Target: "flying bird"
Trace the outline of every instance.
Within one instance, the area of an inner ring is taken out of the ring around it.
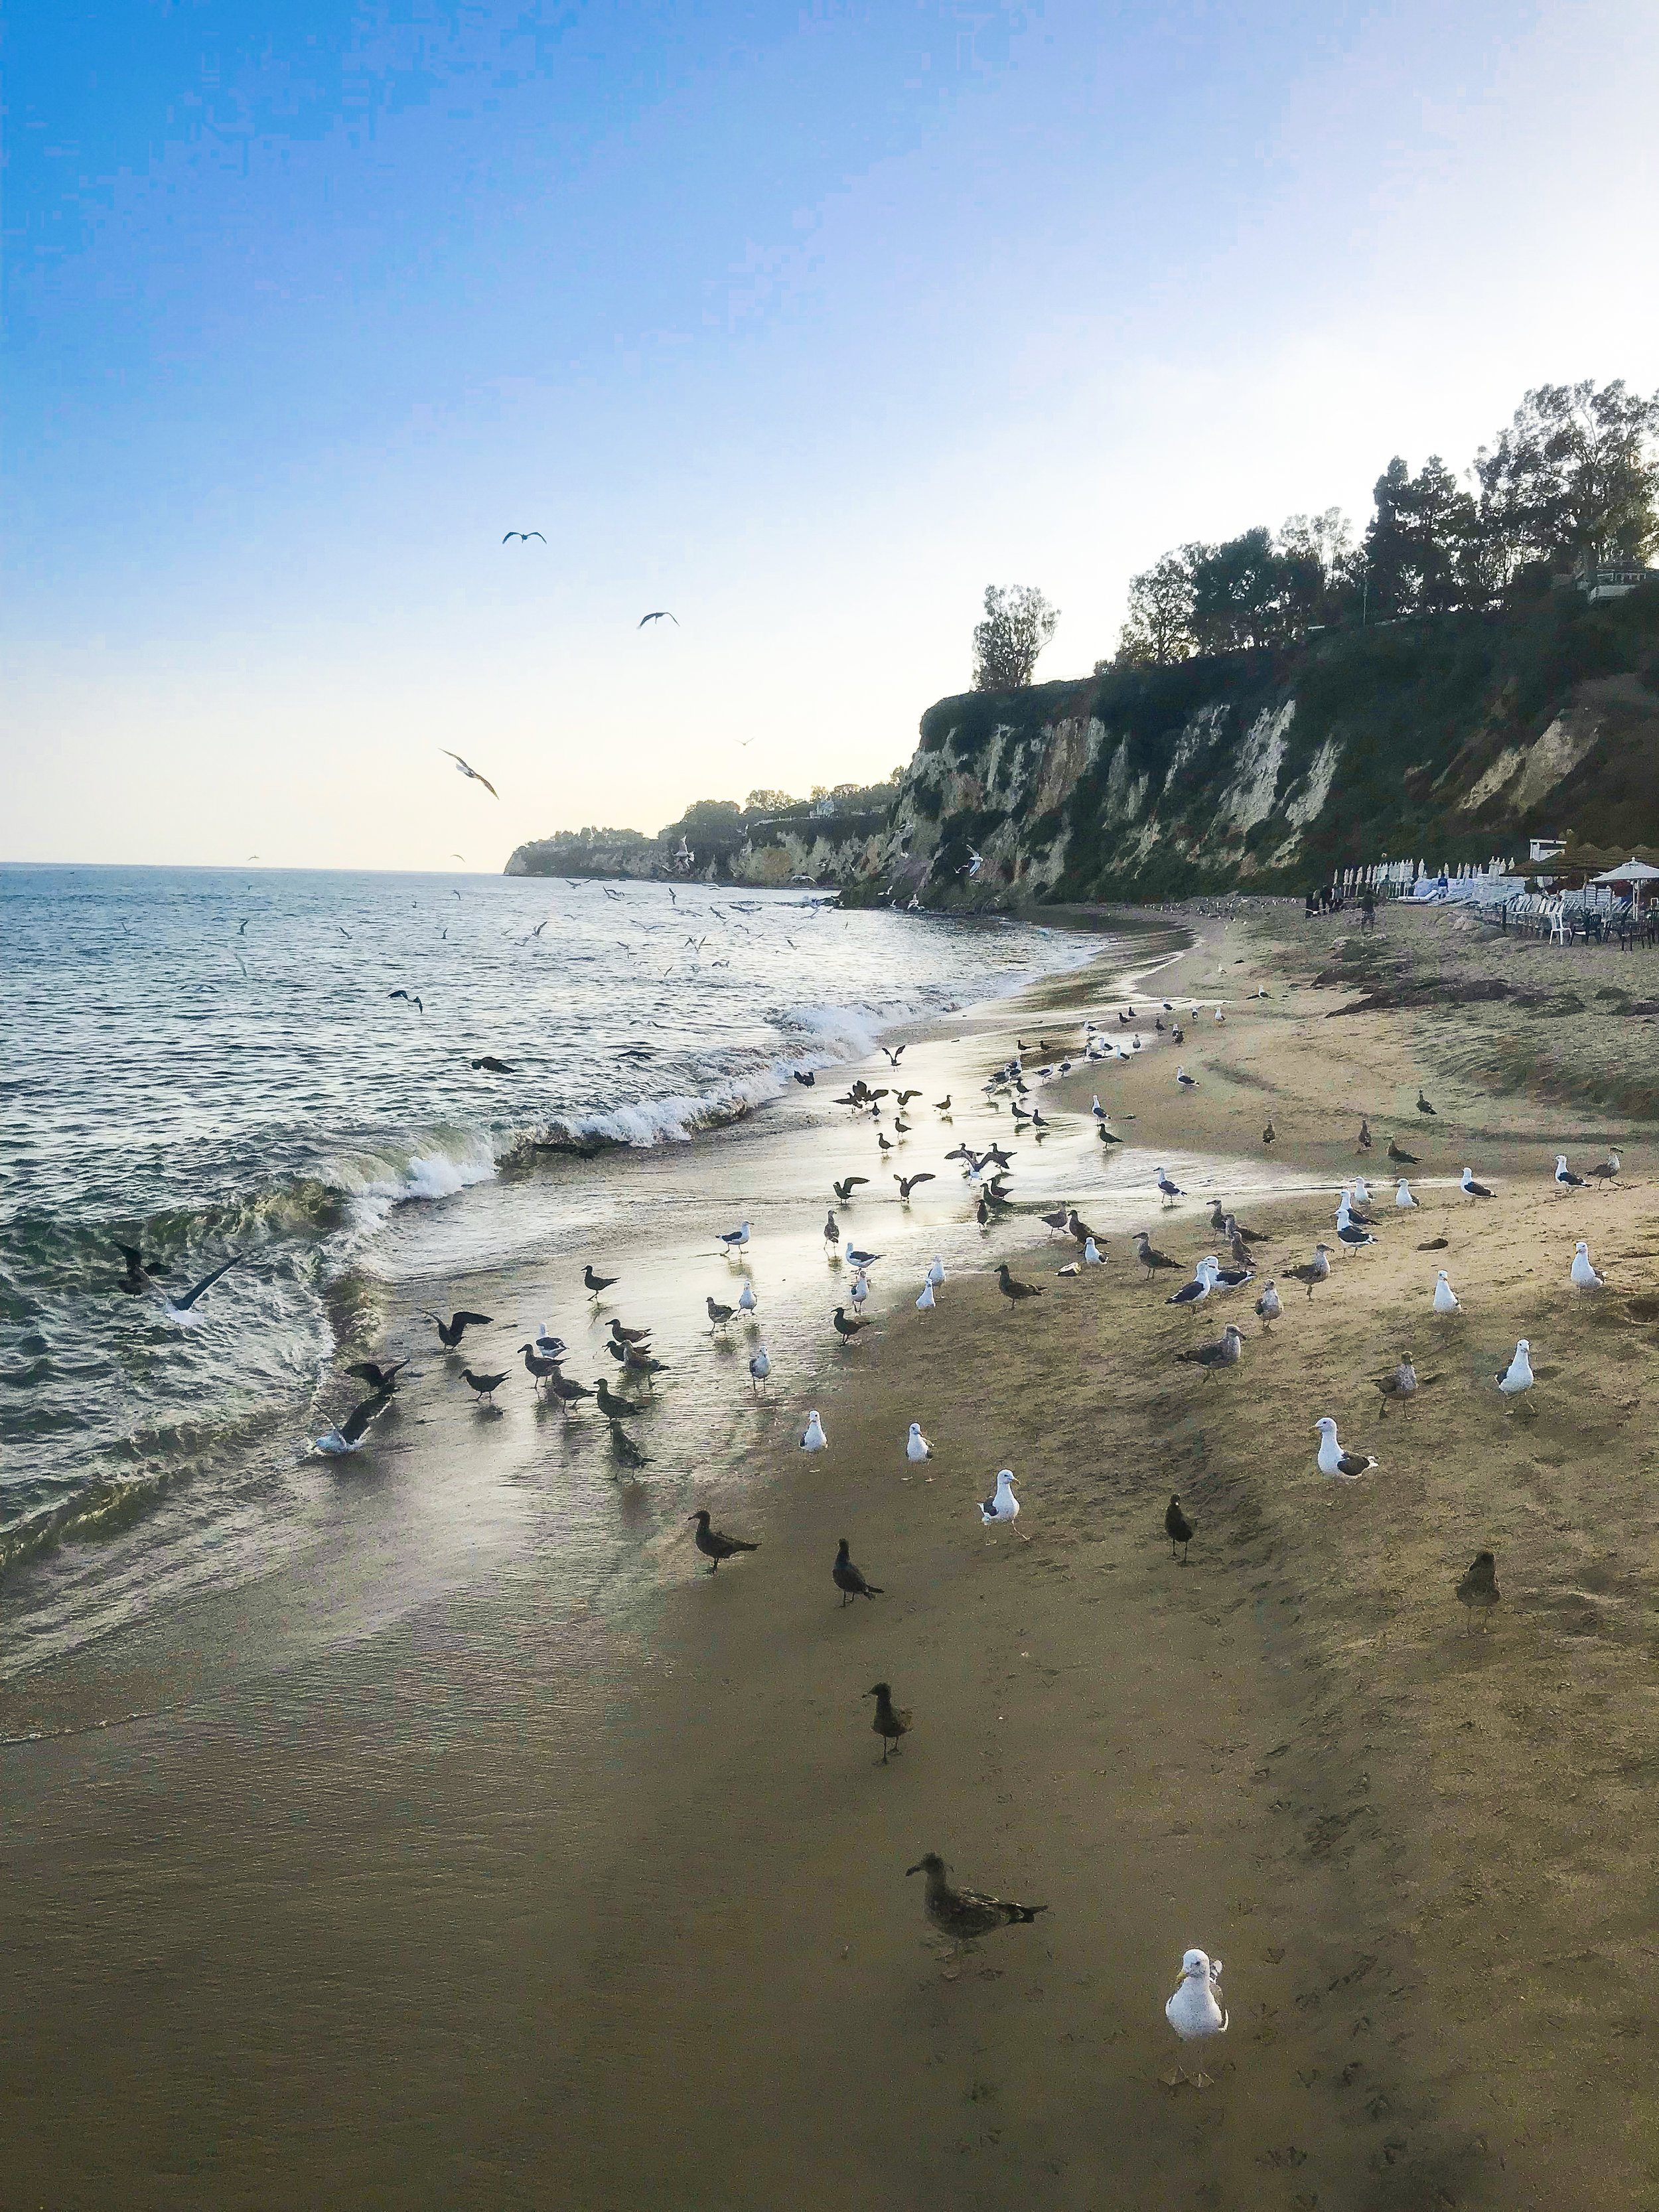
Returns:
[[[410,1363],[407,1358],[386,1369],[369,1360],[346,1367],[345,1373],[366,1382],[376,1395],[389,1395],[396,1389],[396,1376]]]
[[[325,1455],[342,1455],[359,1449],[371,1424],[386,1408],[390,1401],[387,1394],[379,1392],[356,1405],[343,1421],[314,1441],[313,1449]]]
[[[243,1261],[246,1255],[239,1252],[175,1298],[158,1287],[152,1294],[161,1301],[167,1319],[182,1326],[196,1326],[203,1317],[194,1310],[198,1301],[222,1276]],[[154,1275],[154,1269],[145,1272]]]
[[[448,1323],[444,1322],[440,1316],[428,1311],[424,1317],[433,1322],[445,1348],[453,1351],[458,1348],[467,1327],[490,1325],[492,1317],[468,1311],[456,1311]]]
[[[532,538],[538,539],[545,544],[547,541],[543,533],[537,530],[526,532],[511,530],[505,534],[501,542],[503,544],[515,538],[526,543]]]
[[[141,1295],[146,1291],[150,1279],[168,1274],[170,1268],[157,1260],[143,1260],[139,1249],[119,1244],[115,1248],[122,1254],[126,1264],[126,1273],[118,1285],[127,1295]]]
[[[646,624],[666,618],[678,626],[677,617],[670,611],[665,610],[649,611],[641,617],[635,628],[643,628]]]
[[[389,992],[388,996],[391,1000],[402,1000],[414,1006],[417,1011],[423,1014],[423,1006],[420,998],[402,988]]]
[[[490,782],[466,763],[463,757],[447,749],[440,748],[441,752],[456,762],[459,773],[468,779],[479,781],[492,795],[499,798],[499,794]]]

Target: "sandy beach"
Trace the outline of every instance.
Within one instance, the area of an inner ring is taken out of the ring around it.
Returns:
[[[801,1101],[708,1154],[711,1214],[789,1137],[800,1181],[772,1169],[752,1265],[789,1316],[769,1402],[747,1403],[740,1350],[692,1364],[636,1426],[654,1462],[639,1487],[614,1481],[592,1413],[504,1420],[485,1449],[465,1393],[430,1393],[401,1414],[374,1468],[341,1475],[303,1571],[276,1575],[11,1686],[5,1705],[5,2207],[569,2206],[573,2212],[825,2207],[1589,2208],[1659,2203],[1659,2150],[1643,2078],[1653,1854],[1638,1795],[1653,1756],[1648,1399],[1659,1348],[1646,1017],[1621,1011],[1659,982],[1654,956],[1492,944],[1439,915],[1388,915],[1374,942],[1278,904],[1183,920],[1199,939],[1152,994],[1212,1002],[1176,1055],[1143,1000],[1144,1053],[1044,1091],[1056,1139],[1014,1184],[1022,1206],[1059,1190],[1104,1231],[1106,1266],[1078,1277],[1030,1213],[983,1238],[955,1196],[913,1224],[856,1200],[845,1225],[898,1232],[862,1339],[842,1350],[823,1315],[846,1287],[817,1237],[829,1176],[874,1155],[871,1131]],[[1371,1176],[1379,1235],[1264,1333],[1246,1289],[1182,1314],[1133,1266],[1133,1227],[1191,1271],[1218,1197],[1261,1230],[1263,1279],[1304,1260],[1357,1165]],[[904,1066],[930,1099],[1038,1033],[1070,1041],[1116,1002],[1097,967],[915,1041]],[[1206,2057],[1212,2087],[1177,2083],[1163,2008],[1189,1944],[1224,1959],[1231,2029]],[[908,1866],[931,1848],[963,1881],[1049,1909],[961,1950],[929,1931]],[[571,1516],[607,1516],[629,1596],[553,1571]],[[1452,1588],[1479,1549],[1493,1550],[1504,1601],[1475,1633]],[[685,1522],[696,1505],[762,1548],[709,1576]],[[668,1328],[696,1237],[673,1228],[675,1265],[624,1310]],[[864,1693],[884,1678],[915,1726],[884,1766]],[[1316,1419],[1380,1464],[1352,1485],[1316,1474]],[[999,1121],[979,1105],[909,1139],[912,1168]],[[1559,1194],[1549,1174],[1559,1151],[1581,1171],[1630,1138],[1614,1186]],[[1213,1381],[1176,1357],[1237,1320],[1242,1361]],[[981,1528],[975,1506],[1004,1465],[1021,1478],[1018,1528]],[[884,1596],[842,1610],[829,1571],[840,1536]],[[1425,1389],[1386,1413],[1372,1381],[1410,1349]],[[1527,1335],[1538,1385],[1508,1409],[1492,1379]],[[1494,974],[1540,995],[1541,1007],[1443,995]],[[1382,1153],[1396,1135],[1420,1205],[1396,1216]],[[1609,1287],[1575,1301],[1566,1271],[1582,1236]],[[1184,1566],[1161,1528],[1173,1491],[1198,1527]],[[936,1236],[948,1271],[934,1313],[912,1303]],[[1010,1311],[993,1273],[1001,1258],[1043,1295]],[[1097,1145],[1087,1109],[1097,1089],[1125,1145]],[[1429,1297],[1443,1266],[1463,1311],[1437,1322]],[[806,1407],[822,1410],[830,1450],[797,1449]],[[924,1468],[903,1458],[913,1419],[935,1447]],[[1162,1209],[1155,1164],[1189,1194]],[[1497,1197],[1457,1192],[1466,1163]]]

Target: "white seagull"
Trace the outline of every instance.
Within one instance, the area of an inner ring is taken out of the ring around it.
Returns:
[[[567,1351],[565,1341],[550,1332],[544,1322],[540,1324],[535,1340],[535,1349],[538,1355],[544,1358],[560,1358]]]
[[[147,1279],[145,1286],[160,1304],[166,1319],[181,1328],[200,1327],[207,1316],[196,1310],[198,1302],[221,1277],[243,1261],[246,1255],[238,1253],[175,1298],[157,1282]]]
[[[500,798],[493,784],[469,764],[459,755],[447,749],[440,748],[441,751],[457,763],[459,772],[465,778],[479,781],[492,795]]]
[[[1186,1307],[1194,1305],[1207,1297],[1213,1285],[1212,1271],[1214,1262],[1207,1256],[1199,1261],[1193,1279],[1165,1300],[1171,1305]]]
[[[1449,1315],[1461,1310],[1461,1303],[1450,1288],[1447,1270],[1438,1270],[1433,1297],[1433,1310],[1439,1315]]]
[[[361,1448],[369,1425],[390,1404],[388,1394],[378,1394],[357,1404],[341,1423],[314,1441],[313,1449],[327,1456],[354,1453]]]
[[[1563,1191],[1584,1187],[1584,1179],[1568,1169],[1566,1155],[1559,1155],[1556,1159],[1553,1178],[1559,1188]]]
[[[1164,1167],[1160,1166],[1156,1171],[1155,1182],[1165,1205],[1172,1204],[1180,1197],[1185,1194],[1182,1188],[1170,1179]]]
[[[1587,1240],[1579,1240],[1575,1246],[1575,1255],[1571,1267],[1571,1279],[1577,1291],[1600,1289],[1605,1286],[1606,1278],[1595,1268],[1589,1259]]]
[[[1100,1266],[1104,1264],[1094,1237],[1091,1236],[1085,1239],[1082,1256],[1085,1266]]]
[[[992,1497],[981,1502],[979,1507],[983,1525],[988,1526],[1001,1522],[1013,1523],[1020,1513],[1020,1504],[1014,1493],[1015,1479],[1009,1469],[1004,1468],[998,1473],[995,1492]]]
[[[912,1462],[921,1462],[931,1457],[932,1446],[923,1435],[919,1423],[909,1424],[905,1449],[907,1460]]]
[[[1517,1340],[1515,1354],[1506,1370],[1494,1379],[1507,1400],[1511,1402],[1533,1387],[1534,1378],[1529,1360],[1529,1340],[1523,1338]]]
[[[757,1309],[757,1302],[751,1283],[745,1280],[740,1291],[738,1301],[738,1308],[746,1314],[753,1314]]]
[[[927,1284],[935,1290],[943,1285],[946,1279],[941,1255],[934,1255],[927,1275]]]
[[[915,1302],[916,1310],[922,1312],[933,1311],[937,1306],[931,1282],[924,1278],[921,1291]]]
[[[1407,1180],[1402,1176],[1398,1182],[1395,1200],[1395,1208],[1410,1209],[1417,1207],[1418,1202],[1410,1192]]]
[[[1355,1480],[1380,1463],[1376,1457],[1344,1451],[1340,1446],[1335,1421],[1328,1416],[1321,1419],[1315,1426],[1321,1440],[1317,1455],[1317,1464],[1322,1474],[1345,1481]]]
[[[1369,1205],[1371,1200],[1371,1194],[1364,1176],[1356,1176],[1352,1187],[1352,1200],[1355,1203]]]
[[[800,1448],[811,1453],[827,1449],[827,1437],[821,1422],[818,1412],[814,1408],[809,1412],[807,1426],[799,1442]]]
[[[856,1274],[849,1293],[850,1298],[856,1310],[861,1312],[863,1305],[870,1293],[870,1284],[867,1275],[861,1267]]]
[[[1188,1090],[1198,1087],[1197,1079],[1186,1074],[1183,1066],[1178,1066],[1176,1079],[1178,1087]]]
[[[1492,1199],[1496,1194],[1490,1188],[1475,1181],[1469,1167],[1466,1165],[1462,1170],[1461,1188],[1465,1194],[1477,1200]]]
[[[1169,2023],[1183,2042],[1204,2040],[1227,2031],[1231,2016],[1218,1999],[1223,1962],[1218,1959],[1211,1960],[1201,1949],[1193,1948],[1184,1953],[1180,1982],[1164,2008]],[[1186,2076],[1183,2069],[1177,2068],[1170,2085],[1181,2079],[1193,2080],[1196,2087],[1209,2086],[1210,2078],[1200,2070],[1196,2077]]]
[[[718,1239],[726,1249],[728,1255],[733,1255],[749,1243],[751,1224],[745,1219],[736,1231],[729,1232],[718,1232]]]

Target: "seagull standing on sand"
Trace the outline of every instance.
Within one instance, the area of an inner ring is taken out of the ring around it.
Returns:
[[[822,1424],[818,1412],[814,1408],[809,1412],[807,1425],[799,1441],[799,1448],[810,1452],[817,1452],[827,1449],[827,1436]]]
[[[1472,1615],[1476,1611],[1481,1612],[1483,1633],[1489,1628],[1491,1610],[1502,1601],[1495,1576],[1495,1556],[1490,1550],[1480,1551],[1468,1569],[1455,1585],[1455,1596]],[[1471,1622],[1466,1619],[1466,1634]]]
[[[1014,1493],[1015,1477],[1006,1468],[999,1472],[994,1492],[992,1497],[981,1502],[979,1506],[982,1525],[990,1526],[1000,1523],[1011,1524],[1016,1521],[1021,1510],[1019,1502]]]
[[[1420,1386],[1410,1353],[1405,1353],[1395,1369],[1376,1382],[1382,1399],[1382,1412],[1385,1416],[1390,1399],[1404,1402],[1415,1395]]]
[[[919,1423],[913,1422],[909,1426],[905,1446],[906,1459],[912,1463],[919,1463],[931,1458],[932,1446],[923,1435]]]
[[[1264,1334],[1271,1332],[1272,1323],[1281,1317],[1283,1309],[1276,1291],[1274,1280],[1270,1278],[1255,1304],[1255,1310],[1262,1322]]]
[[[1194,1277],[1165,1301],[1172,1306],[1185,1307],[1194,1306],[1207,1298],[1212,1287],[1212,1262],[1206,1256],[1198,1262]]]
[[[1184,1070],[1184,1066],[1178,1066],[1176,1076],[1176,1080],[1179,1088],[1188,1091],[1198,1086],[1197,1079],[1188,1075]]]
[[[870,1585],[862,1572],[849,1558],[849,1540],[843,1537],[839,1540],[837,1555],[832,1567],[832,1577],[842,1595],[842,1608],[860,1596],[872,1600],[884,1592],[881,1587]]]
[[[1398,1181],[1394,1204],[1397,1209],[1413,1209],[1417,1207],[1418,1202],[1411,1193],[1406,1178],[1402,1176]]]
[[[721,1562],[738,1554],[759,1549],[758,1542],[733,1539],[711,1528],[711,1516],[708,1510],[700,1510],[687,1518],[697,1524],[694,1541],[699,1551],[711,1560],[710,1573],[716,1573]]]
[[[1223,1967],[1221,1960],[1212,1960],[1196,1948],[1183,1954],[1181,1981],[1164,2008],[1167,2021],[1182,2041],[1202,2041],[1227,2031],[1231,2014],[1223,2008],[1217,1994]],[[1169,2080],[1170,2087],[1184,2078],[1197,2087],[1209,2086],[1211,2079],[1201,2069],[1194,2078],[1178,2065]]]
[[[939,1854],[931,1851],[906,1870],[907,1877],[921,1870],[927,1875],[926,1910],[928,1918],[945,1933],[966,1942],[1002,1926],[1032,1923],[1048,1906],[1031,1907],[949,1884],[945,1863]]]
[[[1564,1193],[1569,1190],[1584,1187],[1584,1179],[1569,1170],[1566,1155],[1559,1155],[1556,1159],[1553,1179],[1559,1190]]]
[[[1164,1167],[1159,1166],[1156,1171],[1155,1182],[1165,1206],[1172,1204],[1185,1194],[1182,1188],[1170,1179]]]
[[[1449,1316],[1461,1311],[1461,1303],[1450,1288],[1447,1270],[1438,1270],[1433,1297],[1433,1310],[1437,1315]]]
[[[1177,1544],[1181,1547],[1182,1564],[1186,1562],[1187,1548],[1196,1532],[1195,1527],[1182,1510],[1178,1494],[1172,1494],[1165,1514],[1164,1525],[1165,1533],[1171,1541],[1171,1555],[1174,1559]]]
[[[1529,1360],[1529,1340],[1523,1338],[1517,1340],[1516,1351],[1509,1365],[1502,1374],[1494,1378],[1507,1403],[1511,1404],[1534,1385],[1534,1378]]]
[[[1316,1424],[1316,1431],[1321,1438],[1317,1455],[1317,1465],[1322,1474],[1340,1480],[1352,1481],[1380,1464],[1376,1457],[1345,1451],[1340,1447],[1335,1421],[1327,1415]]]
[[[1176,1354],[1177,1361],[1199,1364],[1206,1370],[1206,1381],[1212,1379],[1221,1368],[1238,1364],[1243,1340],[1242,1331],[1236,1325],[1227,1324],[1221,1338]]]
[[[927,1281],[929,1286],[936,1291],[945,1284],[946,1278],[941,1255],[935,1254],[927,1274]]]
[[[890,1749],[896,1754],[902,1735],[910,1731],[913,1723],[912,1710],[896,1708],[892,1705],[890,1686],[884,1680],[864,1694],[877,1698],[877,1707],[871,1728],[883,1739],[882,1763],[886,1764]]]
[[[925,1279],[921,1293],[915,1302],[916,1310],[923,1312],[934,1310],[936,1303],[932,1283]]]
[[[1461,1188],[1465,1195],[1476,1200],[1490,1200],[1496,1194],[1490,1188],[1474,1180],[1470,1168],[1467,1165],[1462,1170]]]
[[[738,1299],[738,1308],[746,1316],[751,1316],[757,1310],[757,1302],[751,1283],[744,1281]]]
[[[1606,1278],[1597,1271],[1590,1261],[1587,1240],[1580,1240],[1576,1243],[1574,1258],[1571,1266],[1570,1277],[1576,1291],[1605,1288]]]
[[[1607,1159],[1591,1170],[1589,1180],[1606,1184],[1616,1179],[1620,1171],[1621,1164],[1619,1152],[1610,1149]]]

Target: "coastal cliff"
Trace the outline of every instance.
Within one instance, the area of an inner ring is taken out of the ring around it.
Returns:
[[[1449,863],[1524,854],[1528,836],[1574,834],[1594,844],[1659,842],[1659,586],[1599,605],[1559,590],[1493,615],[1461,615],[1316,636],[1292,647],[1103,670],[1090,678],[941,700],[921,720],[920,747],[899,785],[883,863],[862,896],[885,890],[933,905],[1171,896],[1210,889],[1295,890],[1343,865],[1418,855]]]

